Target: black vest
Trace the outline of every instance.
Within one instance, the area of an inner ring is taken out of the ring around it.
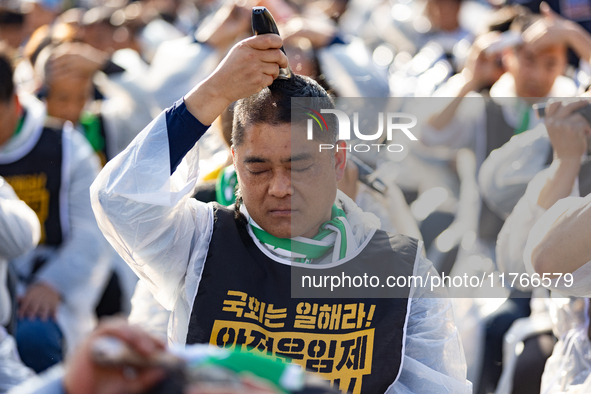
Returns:
[[[188,327],[187,343],[210,343],[223,348],[248,350],[271,356],[279,360],[296,363],[332,382],[333,386],[352,393],[384,393],[400,374],[410,300],[406,289],[406,298],[313,298],[297,299],[291,297],[291,266],[277,262],[263,253],[249,235],[244,220],[235,218],[235,212],[216,203],[214,207],[214,228]],[[376,249],[386,250],[387,254],[381,262],[396,265],[398,275],[412,276],[418,248],[418,241],[401,235],[392,236],[377,230],[370,242],[358,256],[342,265],[361,264],[369,258],[374,258]]]
[[[37,215],[41,224],[41,244],[56,246],[60,245],[64,237],[61,222],[60,202],[61,198],[60,194],[62,186],[63,138],[62,130],[53,128],[45,127],[41,133],[35,146],[21,158],[11,163],[0,164],[0,173],[13,188],[20,199],[24,201]]]
[[[591,194],[591,159],[587,159],[581,166],[578,177],[579,183],[579,191],[581,196],[584,197]]]

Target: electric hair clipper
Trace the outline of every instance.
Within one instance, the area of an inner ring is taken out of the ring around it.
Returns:
[[[265,34],[279,34],[278,28],[272,15],[265,7],[259,6],[257,7],[253,7],[252,12],[252,17],[251,21],[253,33],[254,35]],[[278,79],[288,80],[292,78],[293,73],[289,64],[287,68],[280,68]],[[281,50],[285,55],[285,51],[282,45]]]
[[[546,106],[547,108],[548,103],[537,103],[532,105],[532,107],[534,110],[536,114],[539,119],[544,119],[546,114],[545,112]],[[589,104],[585,106],[573,112],[576,113],[580,113],[591,125],[591,104]]]

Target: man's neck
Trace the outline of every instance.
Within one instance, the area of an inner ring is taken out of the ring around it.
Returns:
[[[5,138],[0,139],[0,148],[2,147],[14,137],[20,133],[22,129],[24,122],[25,117],[25,113],[22,109],[21,112],[15,128],[12,134],[10,134],[3,137]]]
[[[305,238],[310,238],[310,239],[317,235],[320,231],[322,225],[327,222],[331,220],[331,215],[332,211],[330,209],[327,214],[321,221],[316,224],[309,230],[303,234],[301,236]]]

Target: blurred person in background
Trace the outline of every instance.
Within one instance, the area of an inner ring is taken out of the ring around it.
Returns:
[[[104,283],[106,272],[107,245],[98,228],[90,210],[88,189],[99,170],[99,162],[87,141],[68,125],[47,123],[45,106],[36,99],[25,94],[19,95],[14,87],[5,101],[12,103],[6,117],[14,127],[5,129],[4,141],[0,148],[0,173],[19,195],[37,214],[42,226],[40,245],[33,251],[12,261],[18,273],[18,289],[19,301],[16,337],[20,355],[25,363],[38,372],[60,361],[66,348],[71,349],[94,325],[94,306]],[[11,60],[3,54],[1,63],[4,70],[0,86],[13,86]]]
[[[500,147],[514,135],[524,132],[540,122],[533,113],[530,105],[544,97],[568,97],[575,94],[575,87],[572,81],[561,75],[566,64],[566,48],[571,45],[586,59],[591,53],[591,36],[581,28],[566,21],[546,10],[546,15],[518,14],[503,39],[517,40],[504,49],[502,54],[486,51],[487,47],[498,41],[498,33],[490,33],[479,38],[474,45],[468,62],[463,72],[449,82],[459,88],[456,98],[438,101],[446,106],[428,120],[428,125],[422,128],[422,141],[428,145],[441,145],[453,149],[468,147],[475,151],[478,169],[490,152]],[[480,211],[478,234],[481,247],[494,262],[494,244],[504,221],[484,202]],[[482,100],[483,95],[470,92],[482,90],[491,85],[489,99]],[[547,37],[557,37],[551,41]]]
[[[96,78],[100,70],[112,70],[111,76],[118,73],[125,74],[124,70],[111,61],[107,53],[98,50],[86,44],[73,42],[60,42],[52,38],[52,43],[40,49],[30,49],[37,56],[31,56],[40,86],[36,93],[47,105],[47,114],[54,123],[61,124],[68,120],[84,135],[104,164],[127,146],[139,129],[150,121],[146,117],[142,120],[141,113],[130,117],[130,113],[138,103],[126,101],[117,96],[96,98],[97,88],[93,81],[98,80],[103,82],[99,86],[107,93],[113,93],[112,82],[101,72],[102,79]],[[137,277],[111,248],[112,259],[111,264],[114,271],[97,308],[97,316],[112,315],[118,313],[130,313],[130,301]]]
[[[589,159],[591,139],[591,124],[575,111],[590,104],[588,99],[574,102],[554,102],[548,108],[546,125],[554,152],[554,159],[551,166],[537,175],[529,184],[525,195],[519,202],[508,220],[517,225],[530,224],[522,229],[531,230],[522,254],[525,269],[530,275],[537,273],[542,278],[549,278],[546,285],[552,292],[564,296],[579,297],[590,297],[590,267],[591,255],[589,245],[590,202],[591,194],[591,163]],[[591,371],[589,353],[591,342],[589,323],[590,310],[589,298],[585,298],[586,306],[581,320],[569,319],[568,330],[561,331],[551,357],[547,361],[542,378],[541,387],[543,393],[586,392],[591,388]]]
[[[533,115],[530,104],[544,97],[568,97],[574,95],[575,89],[573,82],[561,76],[566,64],[566,49],[568,45],[580,50],[583,55],[589,55],[589,35],[572,27],[576,33],[568,36],[570,41],[566,46],[564,41],[542,45],[527,42],[527,37],[533,30],[526,32],[529,28],[536,29],[541,26],[554,25],[555,15],[549,14],[545,16],[528,13],[515,8],[515,17],[508,32],[501,38],[506,41],[505,48],[494,48],[494,43],[499,42],[499,33],[492,32],[478,38],[472,48],[465,69],[435,96],[441,96],[449,94],[453,97],[441,111],[431,116],[427,126],[423,128],[422,141],[427,145],[444,145],[454,149],[470,146],[476,153],[479,167],[491,151],[501,146],[514,135],[532,128],[538,122]],[[468,98],[482,96],[472,92],[488,91],[492,100],[483,101]],[[494,120],[500,124],[490,124]],[[470,116],[465,115],[469,109]]]
[[[547,107],[545,122],[536,130],[528,131],[534,138],[544,132],[545,138],[535,139],[552,143],[550,151],[543,154],[551,165],[537,174],[529,183],[526,191],[508,217],[499,235],[497,243],[497,262],[500,270],[508,274],[530,275],[535,272],[524,261],[523,257],[528,235],[542,215],[559,200],[570,195],[585,196],[591,192],[591,166],[587,158],[589,154],[588,143],[591,139],[591,126],[582,116],[574,111],[590,104],[587,98],[563,101],[558,100]],[[552,330],[532,334],[531,339],[526,342],[526,351],[519,360],[513,386],[515,391],[524,390],[518,376],[527,373],[537,377],[533,386],[531,378],[528,387],[539,388],[543,363],[550,355],[556,337],[560,338],[567,330],[581,323],[581,319],[564,318],[560,323],[553,322]],[[534,291],[536,295],[531,304],[532,308],[541,301],[545,307],[536,311],[537,314],[550,312],[559,314],[564,317],[569,315],[557,309],[554,300],[547,300],[545,292],[530,286],[517,283],[516,287],[524,291]],[[564,305],[565,309],[571,306],[572,302]],[[532,141],[538,145],[540,145],[540,141]]]
[[[24,16],[18,7],[5,7],[0,4],[0,42],[4,41],[6,45],[16,51],[21,45],[25,36],[24,25]]]
[[[18,198],[8,183],[0,176],[0,393],[4,393],[32,376],[34,372],[23,364],[19,357],[14,339],[6,329],[12,330],[16,321],[14,314],[12,295],[7,285],[12,282],[8,277],[9,261],[32,250],[37,244],[41,235],[39,221],[34,211]],[[5,128],[11,128],[15,126],[12,122],[4,122],[10,118],[6,114],[14,110],[12,102],[1,99],[8,94],[9,86],[1,86],[0,91],[0,136],[6,136]],[[0,68],[0,73],[7,71]]]
[[[573,128],[573,121],[579,123],[577,127],[584,129],[587,124],[578,114],[574,116],[569,110],[561,109],[563,130],[559,130],[548,119],[531,130],[512,137],[510,141],[494,152],[483,163],[479,176],[479,182],[483,197],[491,208],[502,218],[507,219],[499,234],[496,247],[497,268],[507,274],[532,275],[534,270],[528,270],[524,263],[523,256],[528,234],[542,214],[555,202],[557,193],[569,192],[587,194],[585,167],[583,163],[579,177],[578,188],[573,186],[573,176],[567,167],[574,167],[560,157],[564,155],[565,143],[570,139],[577,149],[583,149],[577,163],[584,154],[584,142],[577,139],[576,135],[568,131]],[[547,315],[552,324],[543,332],[532,333],[526,342],[526,350],[518,361],[514,385],[518,391],[521,383],[518,376],[529,371],[537,376],[544,367],[540,363],[549,356],[555,337],[559,338],[570,328],[578,324],[582,320],[568,310],[576,310],[577,300],[573,299],[566,303],[562,300],[548,299],[547,292],[529,286],[523,287],[517,282],[517,287],[524,291],[534,291],[534,297],[531,302],[532,318],[542,318]],[[538,25],[532,28],[528,39],[531,44],[542,46],[552,43],[569,44],[569,34],[578,34],[576,29],[569,29],[573,23],[558,18],[553,26]],[[585,52],[579,51],[579,55],[584,59]]]
[[[481,168],[479,175],[479,182],[483,196],[490,208],[498,214],[501,218],[505,218],[511,213],[517,202],[525,192],[527,185],[536,174],[552,163],[552,150],[546,127],[542,122],[526,133],[513,136],[510,141],[487,157]],[[551,44],[561,44],[569,46],[573,36],[585,36],[572,22],[556,17],[551,17],[555,20],[551,24],[541,21],[529,31],[526,40],[537,47],[544,47]],[[578,49],[576,54],[587,62],[591,61],[588,57],[591,44],[587,35],[585,46]],[[562,96],[553,96],[558,98]]]
[[[22,0],[22,10],[25,15],[25,24],[24,39],[23,43],[25,43],[35,30],[44,25],[52,25],[58,16],[63,10],[63,0]]]
[[[160,110],[165,108],[179,97],[185,94],[196,84],[203,80],[217,65],[226,52],[239,38],[248,36],[251,32],[250,20],[251,16],[251,10],[248,5],[240,5],[233,2],[229,2],[221,7],[208,22],[201,25],[194,35],[167,41],[160,45],[153,56],[146,78],[148,89],[153,95]]]
[[[531,181],[526,194],[516,207],[512,216],[524,210],[522,200],[528,201],[535,225],[529,225],[530,232],[524,256],[527,272],[545,274],[555,277],[554,273],[573,274],[574,281],[570,286],[562,281],[554,282],[550,288],[564,295],[584,297],[589,297],[589,258],[587,237],[589,196],[591,192],[591,124],[575,111],[589,104],[588,98],[570,103],[554,102],[548,109],[546,124],[554,152],[554,159],[551,166],[539,174]],[[537,189],[539,197],[535,200]]]
[[[506,4],[519,4],[529,9],[533,12],[537,12],[540,8],[541,3],[547,3],[552,10],[566,19],[573,21],[582,26],[586,30],[591,33],[591,5],[587,2],[579,2],[571,0],[564,1],[556,0],[518,0],[520,1],[508,0]]]
[[[199,21],[208,16],[211,11],[208,7],[210,2],[215,6],[216,1],[204,1],[174,0],[146,0],[145,4],[148,9],[152,9],[163,20],[176,28],[181,34],[186,35],[193,34]]]
[[[546,6],[542,15],[531,14],[516,8],[516,16],[507,33],[490,33],[477,39],[472,49],[463,72],[449,81],[450,88],[455,83],[455,90],[450,91],[455,98],[448,100],[443,110],[430,118],[429,126],[422,128],[422,141],[428,145],[440,145],[455,149],[468,146],[476,152],[477,169],[493,150],[500,147],[512,137],[534,127],[539,122],[530,106],[544,97],[566,97],[574,95],[576,90],[574,83],[561,75],[566,65],[566,48],[570,47],[576,50],[582,58],[588,58],[591,53],[591,36],[579,26],[552,13]],[[486,319],[486,342],[482,372],[478,392],[484,392],[496,386],[501,370],[503,336],[515,319],[530,315],[529,300],[525,298],[510,298]],[[495,263],[495,244],[504,219],[496,214],[484,201],[480,210],[477,233],[478,240],[469,254],[489,258]],[[482,100],[482,95],[469,92],[482,90],[490,86],[490,99]],[[494,48],[495,44],[507,39],[505,49]],[[473,269],[465,266],[469,260],[465,260],[455,270]],[[520,297],[528,296],[515,291]],[[446,95],[444,90],[438,95]]]
[[[464,0],[425,0],[424,5],[423,16],[418,16],[424,18],[426,26],[417,32],[418,23],[408,23],[404,31],[405,35],[414,45],[417,53],[429,42],[435,42],[439,43],[447,54],[452,55],[454,45],[464,39],[472,40],[471,33],[464,27],[460,24],[460,11]]]
[[[80,28],[77,33],[78,39],[101,51],[111,54],[115,49],[115,42],[113,38],[115,27],[111,24],[110,19],[115,9],[107,6],[99,6],[84,12],[80,22]]]

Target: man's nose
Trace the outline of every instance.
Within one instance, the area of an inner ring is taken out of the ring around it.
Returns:
[[[272,178],[270,182],[269,189],[268,193],[273,196],[278,198],[282,198],[293,194],[293,190],[291,184],[291,173],[287,170],[283,169],[274,172]]]
[[[533,66],[528,74],[528,76],[531,82],[537,85],[543,85],[550,77],[542,65],[539,64],[534,67]]]

